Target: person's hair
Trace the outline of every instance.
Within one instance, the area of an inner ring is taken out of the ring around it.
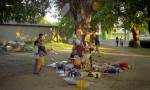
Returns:
[[[43,36],[43,33],[41,33],[40,32],[39,37]]]
[[[44,34],[42,33],[40,33],[38,39],[37,37],[38,43],[39,43],[43,42],[42,37]]]

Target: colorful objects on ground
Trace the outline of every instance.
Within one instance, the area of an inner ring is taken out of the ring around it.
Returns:
[[[48,66],[55,67],[57,68],[55,69],[59,71],[55,72],[58,73],[60,77],[64,77],[62,79],[66,81],[69,84],[77,86],[75,87],[82,90],[83,89],[84,89],[88,88],[90,84],[88,83],[90,82],[85,80],[93,79],[97,79],[100,78],[98,79],[106,78],[103,76],[109,77],[107,76],[112,76],[116,75],[126,68],[130,68],[129,67],[128,63],[120,62],[118,64],[118,62],[114,64],[110,63],[104,63],[104,64],[100,66],[93,63],[94,64],[92,68],[95,68],[91,70],[93,71],[90,70],[90,68],[87,72],[86,70],[86,66],[85,68],[83,64],[87,64],[91,65],[88,63],[83,63],[83,60],[81,65],[81,58],[76,56],[72,58],[71,57],[72,62],[68,61],[56,62],[58,63],[51,64]],[[89,74],[89,72],[92,76],[90,78]],[[85,60],[88,61],[90,60]],[[42,57],[41,59],[43,59]],[[81,78],[82,76],[82,80]],[[78,68],[79,67],[81,68]]]
[[[78,80],[76,84],[76,87],[80,89],[83,89],[88,88],[89,84],[89,82],[85,80],[81,80],[83,79],[79,80]]]
[[[102,74],[101,72],[92,72],[94,78],[100,78]]]
[[[75,61],[74,59],[74,65],[78,66],[81,65],[81,60],[76,59]]]
[[[122,69],[128,69],[129,68],[128,63],[119,63],[119,67]]]

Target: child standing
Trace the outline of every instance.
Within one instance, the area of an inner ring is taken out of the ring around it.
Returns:
[[[37,52],[36,55],[35,68],[34,66],[35,70],[34,68],[35,71],[34,72],[35,74],[39,74],[42,70],[45,64],[45,56],[47,53],[44,45],[43,44],[43,36],[45,36],[41,33],[40,32],[38,39],[36,40],[34,46],[35,44],[35,49],[39,49],[35,52]]]
[[[45,56],[47,53],[45,47],[46,46],[40,45],[38,47],[39,60],[39,67],[38,65],[39,69],[39,73],[42,71],[45,65]]]

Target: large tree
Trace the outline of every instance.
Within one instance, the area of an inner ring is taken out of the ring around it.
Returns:
[[[141,0],[143,1],[142,4],[143,4],[142,7],[144,9],[142,9],[144,17],[146,21],[146,22],[148,25],[149,33],[150,31],[150,2],[147,0]]]
[[[46,9],[48,9],[50,5],[50,1],[48,0],[1,0],[0,3],[0,23],[3,23],[14,20],[15,21],[21,23],[27,22],[30,23],[34,23],[38,22],[41,18],[45,16],[46,12]]]
[[[91,17],[93,10],[92,5],[97,1],[95,0],[56,0],[57,5],[61,7],[61,9],[63,5],[64,6],[67,2],[70,6],[70,11],[69,11],[73,17],[75,25],[75,30],[73,31],[78,32],[76,31],[81,30],[83,33],[83,35],[78,35],[78,33],[75,34],[77,34],[77,38],[78,36],[82,38],[84,44],[85,44],[84,41],[84,40],[87,30],[90,30],[91,26]]]
[[[65,40],[70,38],[70,36],[71,38],[75,29],[74,19],[73,19],[72,15],[70,15],[65,17],[64,17],[60,19],[60,21],[59,25],[61,28],[60,33],[61,31],[61,34],[64,39]]]
[[[114,26],[114,24],[117,24],[118,18],[115,14],[115,13],[114,9],[117,4],[114,0],[109,0],[111,1],[107,0],[100,1],[102,0],[98,1],[99,5],[99,6],[98,10],[94,11],[93,15],[92,16],[92,26],[95,31],[96,27],[95,26],[100,23],[101,25],[101,27],[102,31],[104,37],[106,35],[103,33],[109,33],[113,30]]]
[[[150,2],[146,0],[117,0],[118,5],[117,12],[118,17],[122,18],[124,28],[129,29],[130,29],[133,35],[134,47],[140,47],[140,33],[141,29],[140,31],[142,25],[144,24],[142,23],[148,22],[149,25],[150,15]]]
[[[149,27],[149,32],[150,30],[150,2],[146,0],[112,0],[110,4],[110,2],[107,2],[107,4],[105,0],[103,0],[106,4],[103,3],[103,5],[98,12],[96,12],[93,16],[94,25],[99,22],[101,22],[103,30],[108,32],[113,28],[113,24],[117,22],[115,21],[123,22],[122,26],[126,29],[131,31],[133,35],[134,45],[136,47],[140,47],[140,39],[139,37],[141,29],[143,24],[147,23]],[[102,0],[98,1],[100,2]]]
[[[140,33],[140,28],[144,20],[142,19],[144,19],[141,10],[142,12],[141,4],[142,6],[141,1],[142,0],[133,0],[135,1],[131,0],[133,1],[126,1],[125,4],[125,12],[124,17],[125,15],[124,19],[124,23],[129,23],[130,24],[130,28],[133,35],[134,45],[136,47],[140,47],[140,37],[139,39],[140,35],[139,37]]]
[[[100,22],[103,30],[107,31],[108,32],[112,29],[114,25],[117,21],[120,22],[120,21],[124,23],[122,24],[125,29],[130,29],[133,35],[134,45],[136,47],[140,47],[140,41],[139,37],[141,25],[143,25],[143,23],[147,22],[149,25],[150,27],[150,21],[149,23],[150,17],[150,3],[146,0],[57,0],[60,4],[60,2],[62,3],[58,6],[62,6],[66,3],[69,3],[70,5],[70,11],[72,14],[74,18],[75,24],[75,28],[76,32],[80,27],[84,33],[85,32],[90,28],[91,30],[91,26],[94,27]],[[95,2],[100,3],[98,10],[94,11],[93,5],[94,6],[96,5]],[[92,21],[91,19],[92,16]]]

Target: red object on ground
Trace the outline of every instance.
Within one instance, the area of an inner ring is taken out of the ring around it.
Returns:
[[[122,69],[127,69],[128,67],[128,63],[119,63],[118,66]]]

